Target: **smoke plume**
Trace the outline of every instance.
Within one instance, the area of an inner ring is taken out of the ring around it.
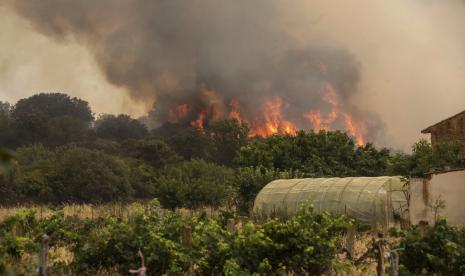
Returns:
[[[268,134],[276,132],[292,132],[296,129],[344,129],[360,141],[380,140],[385,126],[363,99],[367,94],[361,84],[370,72],[362,71],[361,63],[368,55],[372,61],[373,53],[361,54],[366,47],[352,47],[362,34],[339,31],[341,26],[326,18],[332,14],[333,5],[337,3],[341,23],[348,19],[341,10],[347,9],[351,19],[346,25],[375,38],[379,28],[362,22],[366,12],[367,21],[374,18],[369,15],[368,8],[380,9],[379,4],[368,4],[372,1],[356,1],[352,4],[348,3],[318,1],[314,3],[295,0],[286,1],[276,0],[223,0],[136,0],[132,1],[118,0],[43,0],[39,1],[7,0],[7,6],[26,19],[40,32],[60,42],[74,39],[89,48],[109,83],[125,88],[135,101],[153,106],[150,117],[155,127],[167,122],[183,121],[201,124],[206,121],[224,117],[239,117],[252,126],[256,134]]]

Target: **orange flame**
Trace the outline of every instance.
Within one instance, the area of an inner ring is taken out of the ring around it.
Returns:
[[[343,114],[345,123],[346,131],[350,134],[355,138],[357,145],[362,146],[365,144],[365,139],[363,133],[365,129],[364,125],[360,125],[354,122],[353,118],[349,115],[347,114]]]
[[[169,121],[175,122],[179,122],[182,119],[187,116],[190,110],[190,106],[187,104],[179,104],[171,110],[169,112]]]
[[[216,120],[227,116],[238,121],[247,123],[251,128],[248,136],[258,136],[267,137],[276,134],[296,135],[298,129],[294,122],[287,119],[284,112],[290,106],[280,96],[265,100],[261,106],[245,115],[241,113],[241,106],[238,100],[234,98],[230,100],[228,107],[215,91],[203,88],[202,93],[204,101],[204,106],[200,106],[195,120],[190,123],[191,125],[199,128],[203,128],[205,123],[212,120]],[[337,93],[335,91],[331,84],[327,83],[322,87],[322,98],[328,104],[329,109],[326,113],[319,110],[312,110],[301,115],[311,124],[314,131],[330,131],[333,126],[343,126],[348,134],[354,137],[356,144],[360,146],[365,144],[366,140],[365,138],[367,131],[365,122],[356,120],[350,113],[346,112]],[[194,107],[187,104],[180,104],[173,109],[171,117],[178,121],[192,113]]]
[[[285,119],[282,114],[282,109],[283,101],[279,96],[274,99],[265,101],[263,108],[263,124],[259,124],[259,120],[255,120],[254,125],[249,135],[252,136],[259,136],[266,137],[270,136],[274,134],[281,133],[290,135],[294,135],[297,133],[297,129],[295,125],[291,122]]]
[[[324,93],[323,99],[331,106],[331,111],[327,115],[323,117],[319,111],[312,111],[303,115],[312,124],[314,131],[326,130],[326,131],[330,130],[330,125],[335,122],[338,117],[342,117],[344,121],[344,125],[347,133],[354,137],[357,145],[361,146],[365,144],[365,137],[366,130],[364,122],[357,123],[350,114],[349,114],[342,109],[338,95],[335,92],[332,86],[328,83],[323,87]]]
[[[191,126],[196,127],[202,129],[203,129],[204,125],[205,114],[202,110],[199,114],[197,119],[191,122]]]
[[[239,102],[236,100],[238,99],[233,98],[230,103],[230,107],[231,109],[229,115],[229,117],[238,121],[239,122],[241,122],[242,121],[241,116],[239,110]]]

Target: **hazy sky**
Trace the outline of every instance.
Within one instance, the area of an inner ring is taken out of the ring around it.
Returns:
[[[410,145],[419,138],[421,129],[444,118],[465,110],[465,3],[460,0],[366,0],[340,1],[332,0],[318,1],[288,0],[282,7],[282,25],[290,35],[304,44],[310,40],[317,40],[320,45],[343,47],[352,53],[361,65],[360,92],[350,99],[353,103],[378,114],[385,125],[386,137],[379,137],[377,143],[401,149],[409,149]],[[143,115],[151,106],[151,102],[133,102],[124,87],[117,87],[109,83],[85,43],[79,43],[73,38],[59,40],[42,35],[29,22],[5,5],[0,5],[0,100],[13,102],[38,92],[60,91],[88,100],[96,113],[128,113],[135,116]]]
[[[13,103],[17,100],[41,92],[64,92],[74,96],[80,97],[88,101],[96,113],[129,113],[136,116],[144,115],[144,111],[130,100],[124,89],[116,87],[108,83],[100,71],[92,56],[86,48],[74,42],[59,43],[35,31],[29,23],[0,5],[0,100]]]

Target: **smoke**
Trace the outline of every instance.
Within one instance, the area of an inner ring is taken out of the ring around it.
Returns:
[[[330,84],[336,94],[339,107],[364,128],[368,139],[382,144],[401,145],[411,142],[411,138],[398,138],[394,144],[384,134],[384,121],[390,128],[390,136],[398,136],[400,116],[421,117],[430,116],[432,123],[439,116],[419,115],[426,101],[415,98],[432,96],[433,89],[447,88],[465,90],[465,82],[459,78],[447,78],[448,82],[434,80],[434,76],[444,79],[450,72],[465,73],[463,27],[465,10],[461,1],[373,1],[365,0],[349,1],[257,0],[251,1],[183,0],[103,0],[99,1],[45,0],[40,1],[6,0],[7,6],[29,21],[35,29],[60,43],[74,39],[89,49],[107,80],[114,85],[125,88],[136,102],[153,107],[151,118],[156,125],[179,119],[172,114],[178,105],[189,104],[188,120],[195,119],[199,112],[206,112],[209,118],[227,115],[231,110],[231,102],[238,102],[241,116],[251,121],[264,119],[262,107],[267,100],[281,98],[283,116],[300,128],[308,129],[312,127],[303,114],[316,110],[328,115],[334,108],[325,95],[324,87]],[[410,123],[403,123],[403,130],[414,136],[426,121],[413,118]],[[444,106],[460,108],[455,100],[442,105],[441,112],[449,112]],[[342,119],[331,124],[333,128],[345,128]],[[445,70],[430,70],[435,66]],[[410,109],[406,113],[399,109]]]

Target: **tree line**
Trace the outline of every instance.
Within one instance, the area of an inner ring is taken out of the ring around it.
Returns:
[[[173,209],[178,207],[195,208],[206,206],[218,207],[222,205],[236,206],[243,212],[250,210],[254,197],[265,184],[277,178],[312,177],[376,176],[385,175],[421,176],[435,169],[456,168],[465,164],[459,153],[459,145],[454,143],[433,146],[423,139],[414,145],[411,153],[398,152],[385,148],[377,148],[370,144],[360,147],[345,133],[338,131],[298,132],[296,136],[276,135],[267,138],[249,137],[249,130],[246,124],[232,119],[219,120],[210,123],[202,129],[188,125],[167,123],[156,129],[148,129],[141,121],[124,114],[95,116],[87,102],[61,93],[42,93],[20,100],[15,104],[0,102],[0,147],[9,149],[16,159],[16,163],[0,175],[0,205],[27,203],[98,203],[114,201],[128,201],[158,198],[164,207]]]

